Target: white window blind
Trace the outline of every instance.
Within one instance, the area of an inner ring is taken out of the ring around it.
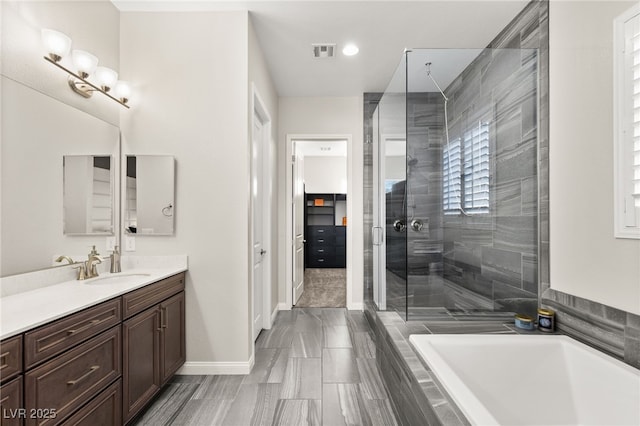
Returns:
[[[640,238],[640,5],[636,5],[617,18],[614,23],[614,45],[616,71],[615,72],[615,98],[614,110],[616,117],[615,143],[616,147],[615,182],[615,231],[616,237],[625,238]]]
[[[445,214],[480,214],[489,212],[489,124],[481,123],[464,133],[463,138],[457,138],[450,142],[443,150],[443,206]]]
[[[445,214],[459,214],[461,207],[461,143],[461,139],[457,138],[449,143],[443,150],[443,206]]]
[[[464,142],[464,210],[468,213],[489,213],[489,132],[487,123],[478,123],[478,126],[465,133]]]

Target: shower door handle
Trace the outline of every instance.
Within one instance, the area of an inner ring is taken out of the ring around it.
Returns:
[[[371,228],[373,245],[375,246],[379,246],[383,243],[384,239],[384,237],[383,228],[379,226],[374,226]]]

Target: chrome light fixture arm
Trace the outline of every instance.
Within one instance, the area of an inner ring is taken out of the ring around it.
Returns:
[[[70,75],[68,82],[72,90],[77,93],[86,98],[91,97],[93,92],[98,91],[126,108],[131,108],[126,104],[127,100],[126,98],[121,100],[111,95],[106,91],[95,85],[79,75],[70,70],[48,57],[44,56],[45,60],[59,68],[65,71]]]

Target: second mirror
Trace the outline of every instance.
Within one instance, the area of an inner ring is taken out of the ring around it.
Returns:
[[[172,235],[174,231],[174,225],[175,203],[174,198],[175,164],[174,156],[139,155],[126,156],[126,192],[124,223],[126,233],[149,235]]]

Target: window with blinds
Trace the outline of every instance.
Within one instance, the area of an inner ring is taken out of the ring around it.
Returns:
[[[443,151],[443,205],[445,214],[478,214],[489,213],[489,124],[480,122],[476,126],[464,133],[463,138],[458,138],[450,142]]]
[[[614,114],[616,118],[615,141],[616,148],[615,181],[615,228],[616,237],[625,238],[640,238],[640,5],[636,5],[616,19],[614,23],[615,57],[616,68],[614,85],[615,93]]]
[[[449,143],[443,150],[443,206],[445,214],[459,214],[461,210],[461,161],[462,157],[461,146],[461,139],[457,138]]]

